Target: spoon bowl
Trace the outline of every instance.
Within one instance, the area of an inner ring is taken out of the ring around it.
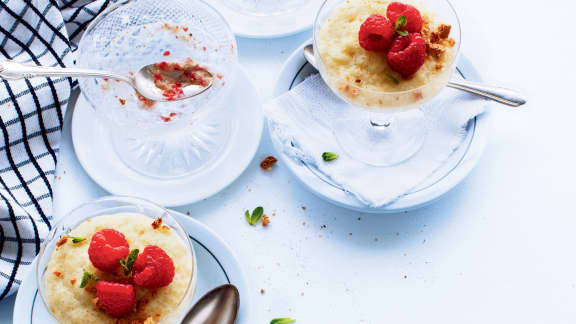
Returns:
[[[229,284],[225,284],[214,289],[205,294],[190,310],[186,315],[182,321],[182,324],[235,324],[240,304],[240,296],[236,286]]]
[[[108,71],[77,68],[69,68],[36,66],[23,64],[12,61],[2,61],[0,64],[0,78],[12,80],[16,79],[40,77],[85,77],[114,79],[128,83],[132,88],[147,99],[155,101],[175,101],[190,98],[201,94],[210,88],[213,84],[213,74],[203,69],[206,82],[204,85],[194,84],[189,84],[179,88],[182,92],[177,96],[166,96],[165,91],[159,88],[156,84],[156,76],[159,72],[164,78],[173,77],[172,72],[158,71],[154,69],[155,64],[148,65],[141,68],[131,77],[124,74]]]

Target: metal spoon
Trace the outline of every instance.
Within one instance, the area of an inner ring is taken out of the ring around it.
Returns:
[[[15,79],[42,77],[57,77],[61,76],[70,77],[83,77],[108,78],[122,81],[127,83],[135,89],[138,93],[151,100],[158,101],[169,101],[180,100],[196,96],[202,93],[211,87],[213,83],[213,77],[211,73],[206,86],[194,85],[189,85],[182,88],[183,94],[170,100],[163,95],[163,91],[157,87],[154,82],[154,75],[151,70],[152,64],[143,67],[135,73],[134,77],[125,74],[107,71],[77,68],[68,68],[37,66],[27,65],[11,61],[0,61],[0,77],[8,80]]]
[[[204,295],[191,309],[187,314],[182,321],[182,324],[235,324],[240,303],[240,297],[237,289],[234,285],[226,284],[212,290]]]
[[[452,88],[461,90],[498,102],[513,107],[517,107],[525,104],[526,100],[524,96],[515,90],[499,87],[490,86],[479,83],[460,80],[451,80],[447,86]],[[316,63],[316,58],[315,58],[313,45],[308,45],[304,47],[304,54],[305,58],[314,68],[318,69]]]

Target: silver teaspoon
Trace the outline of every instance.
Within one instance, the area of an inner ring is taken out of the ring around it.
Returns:
[[[505,88],[486,85],[479,83],[461,80],[451,80],[447,86],[456,89],[461,90],[498,102],[509,106],[516,107],[523,105],[527,102],[524,96],[516,90]],[[305,58],[314,68],[318,69],[316,63],[316,58],[315,58],[313,45],[308,45],[304,47],[304,54]]]
[[[176,97],[168,98],[163,95],[163,90],[159,89],[155,84],[155,76],[152,71],[153,64],[145,66],[136,72],[133,77],[125,74],[107,71],[77,68],[68,68],[37,66],[27,65],[11,61],[0,61],[0,78],[11,80],[16,79],[40,77],[82,77],[107,78],[122,81],[127,83],[131,86],[139,93],[148,99],[156,101],[169,101],[180,100],[196,96],[202,93],[208,89],[213,85],[213,76],[208,72],[207,84],[205,86],[197,85],[189,85],[182,88],[182,94]],[[164,75],[166,72],[160,71],[159,73]]]
[[[182,321],[182,324],[235,324],[240,303],[240,297],[237,288],[233,285],[229,284],[225,284],[210,291],[203,296],[189,311]]]

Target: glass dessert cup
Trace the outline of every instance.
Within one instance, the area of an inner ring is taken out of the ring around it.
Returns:
[[[223,2],[228,6],[245,14],[260,16],[269,16],[285,14],[296,10],[301,7],[306,6],[310,0],[287,0],[283,1],[271,0],[224,0]]]
[[[170,313],[163,315],[162,323],[180,323],[179,321],[186,313],[191,305],[196,287],[197,275],[196,259],[194,249],[188,235],[175,218],[171,215],[169,211],[149,201],[138,198],[123,196],[109,196],[82,205],[71,211],[56,223],[44,241],[37,258],[36,272],[37,276],[39,292],[47,309],[51,309],[47,297],[46,277],[48,265],[61,237],[66,235],[80,224],[88,220],[98,216],[122,213],[137,213],[150,217],[150,224],[159,217],[162,217],[162,223],[170,227],[171,229],[183,242],[192,262],[192,274],[188,281],[185,292],[177,307]],[[50,312],[53,317],[55,316]]]
[[[225,101],[234,85],[237,72],[237,48],[234,35],[223,17],[204,0],[171,0],[160,2],[153,0],[124,0],[114,3],[90,23],[79,44],[78,67],[133,73],[145,65],[163,62],[183,63],[190,59],[195,63],[207,69],[214,77],[212,86],[201,95],[183,100],[150,103],[143,100],[127,84],[103,79],[78,79],[82,95],[95,110],[99,118],[108,129],[112,140],[112,147],[117,155],[129,168],[148,177],[161,178],[176,178],[200,171],[220,156],[229,139],[231,125],[225,114]]]
[[[410,3],[418,8],[422,5],[442,23],[452,26],[450,37],[456,41],[453,49],[452,60],[436,75],[424,84],[414,88],[397,91],[383,91],[363,87],[354,81],[331,72],[327,65],[319,43],[320,33],[327,22],[340,7],[349,1],[343,0],[326,0],[318,13],[314,28],[314,41],[316,65],[324,81],[338,97],[351,105],[356,112],[356,116],[332,121],[332,130],[341,149],[352,158],[367,164],[382,167],[397,165],[409,159],[419,151],[425,141],[429,126],[426,120],[424,105],[434,99],[448,83],[454,70],[459,51],[461,34],[459,20],[451,4],[446,0],[424,0],[420,1],[400,0],[399,2]],[[365,3],[368,7],[371,0],[356,0]],[[390,82],[394,81],[392,76]]]

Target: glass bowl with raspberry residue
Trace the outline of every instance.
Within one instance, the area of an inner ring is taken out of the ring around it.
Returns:
[[[53,318],[63,324],[114,323],[117,319],[108,315],[98,307],[93,284],[80,289],[84,271],[88,271],[101,280],[120,282],[131,282],[129,276],[124,279],[121,266],[114,274],[96,269],[91,262],[87,252],[93,233],[106,228],[112,228],[122,233],[130,245],[130,249],[139,249],[141,254],[145,246],[156,245],[163,249],[173,260],[175,269],[173,280],[168,286],[153,290],[135,286],[136,300],[135,310],[121,318],[130,321],[144,321],[151,318],[154,322],[171,323],[178,323],[190,307],[195,292],[197,272],[195,252],[188,235],[176,219],[165,209],[149,201],[138,198],[123,196],[108,196],[79,206],[60,219],[53,227],[40,249],[36,268],[39,291],[43,301]],[[85,240],[74,242],[74,238]],[[155,220],[162,218],[161,224]]]
[[[317,68],[326,84],[340,99],[349,103],[353,112],[345,117],[331,121],[334,135],[343,151],[353,158],[373,166],[384,167],[396,165],[406,161],[419,151],[423,144],[427,133],[426,119],[423,106],[433,100],[447,85],[454,71],[460,48],[461,38],[460,22],[452,5],[446,0],[405,0],[397,2],[414,7],[419,11],[423,21],[421,29],[418,33],[425,39],[426,45],[425,61],[416,73],[406,77],[392,69],[387,62],[387,52],[366,51],[359,43],[359,33],[361,25],[372,15],[382,15],[395,29],[395,23],[388,19],[387,12],[388,6],[395,1],[343,0],[326,0],[318,12],[314,27],[314,49]],[[442,45],[430,43],[430,39],[446,26],[450,26],[449,36],[444,39]],[[439,47],[438,52],[431,51],[430,47]],[[401,37],[394,31],[395,39]]]
[[[144,66],[153,65],[160,66],[167,65],[184,67],[194,65],[196,72],[206,70],[213,76],[211,87],[200,95],[186,99],[152,102],[134,91],[127,83],[106,79],[78,79],[82,95],[95,111],[101,122],[110,132],[112,139],[111,148],[125,165],[141,174],[156,178],[177,178],[198,171],[216,159],[226,143],[229,130],[222,121],[230,105],[227,101],[235,82],[238,71],[238,60],[236,40],[227,22],[209,3],[202,0],[122,0],[112,4],[91,22],[79,43],[77,63],[79,67],[115,71],[132,76]]]

